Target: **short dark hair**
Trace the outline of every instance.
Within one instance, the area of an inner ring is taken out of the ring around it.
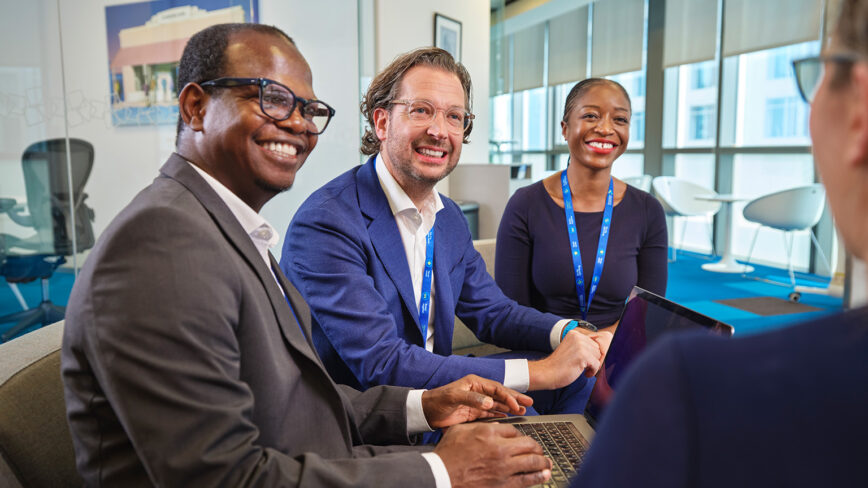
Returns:
[[[190,83],[200,83],[221,77],[225,70],[225,52],[230,39],[233,35],[241,32],[252,31],[284,38],[291,44],[295,45],[293,39],[280,29],[269,25],[246,23],[225,23],[210,26],[196,33],[188,40],[179,63],[177,82],[178,96],[185,86]],[[183,120],[179,113],[176,136],[176,144],[184,125]]]
[[[629,108],[632,114],[631,101],[629,95],[622,85],[615,81],[603,78],[588,78],[577,83],[573,86],[566,98],[562,119],[565,123],[567,121],[570,113],[579,99],[593,87],[602,84],[610,84],[619,88],[627,100]]]
[[[373,79],[363,100],[360,105],[360,110],[366,118],[368,126],[362,138],[360,150],[364,155],[372,155],[380,151],[380,141],[374,130],[374,111],[379,108],[390,109],[391,102],[397,98],[401,83],[405,75],[410,69],[421,65],[441,69],[456,75],[460,82],[464,91],[466,110],[472,113],[472,102],[471,97],[472,85],[469,73],[461,63],[455,61],[451,54],[441,48],[429,47],[415,50],[399,56],[386,68]],[[464,131],[463,143],[467,143],[473,127],[472,119]]]

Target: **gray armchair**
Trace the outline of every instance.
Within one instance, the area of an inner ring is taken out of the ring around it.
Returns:
[[[72,441],[67,424],[63,391],[60,373],[60,348],[64,322],[58,322],[16,339],[0,345],[0,444],[0,486],[12,488],[30,487],[34,488],[83,486],[83,482],[76,470]]]

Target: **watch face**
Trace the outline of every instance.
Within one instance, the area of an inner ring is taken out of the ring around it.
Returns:
[[[598,330],[596,326],[589,322],[584,320],[577,320],[577,322],[578,326],[592,331],[596,331]]]

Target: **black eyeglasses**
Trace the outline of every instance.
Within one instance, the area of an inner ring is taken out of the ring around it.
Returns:
[[[812,102],[818,86],[823,76],[825,62],[833,62],[849,64],[866,60],[865,56],[855,53],[838,53],[811,57],[795,60],[792,62],[797,84],[802,98],[809,104]]]
[[[300,108],[300,112],[303,118],[307,123],[309,133],[316,135],[323,133],[336,111],[324,102],[317,100],[307,100],[294,94],[291,89],[280,83],[266,78],[234,78],[228,77],[208,81],[198,84],[204,87],[230,88],[235,87],[256,85],[259,89],[259,101],[262,112],[267,116],[277,121],[289,119],[298,104]]]

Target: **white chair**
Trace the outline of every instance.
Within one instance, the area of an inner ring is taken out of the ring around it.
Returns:
[[[652,184],[653,189],[667,216],[676,217],[702,217],[707,219],[707,227],[709,239],[712,244],[712,254],[714,254],[714,248],[711,228],[712,218],[721,208],[721,202],[700,200],[695,197],[702,196],[716,196],[717,192],[686,180],[667,176],[661,176],[653,179]],[[683,242],[687,222],[686,218],[682,225],[681,240]],[[675,259],[675,242],[670,239],[670,246],[673,250],[673,262]]]
[[[627,184],[646,192],[650,192],[651,189],[652,179],[651,175],[643,174],[645,175],[632,176],[621,178],[621,180]]]
[[[755,232],[748,255],[747,262],[749,263],[760,228],[764,226],[783,231],[784,242],[787,252],[788,269],[791,285],[795,291],[796,283],[792,263],[792,250],[794,239],[793,231],[809,230],[812,241],[822,257],[827,270],[831,273],[829,262],[822,250],[812,229],[819,221],[823,213],[825,202],[825,191],[823,185],[819,183],[780,191],[759,197],[749,202],[743,209],[744,219],[759,224]],[[791,299],[797,300],[798,296],[791,295]]]

